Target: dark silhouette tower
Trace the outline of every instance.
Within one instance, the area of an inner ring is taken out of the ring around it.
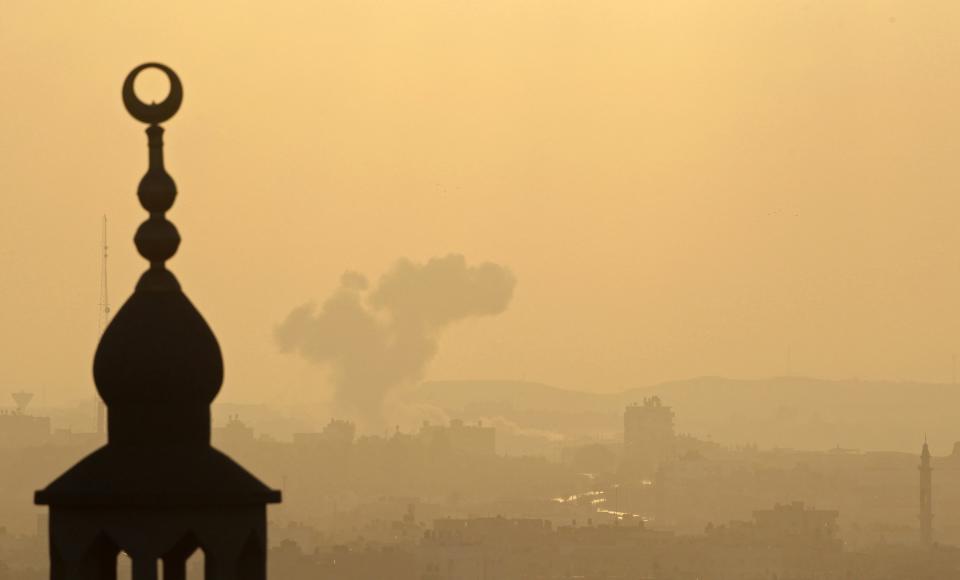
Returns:
[[[918,468],[920,472],[920,516],[919,514],[921,541],[923,545],[928,546],[932,544],[932,523],[933,519],[932,506],[932,475],[931,458],[928,446],[925,439],[922,449],[921,458],[921,462]]]
[[[108,443],[88,456],[36,494],[35,503],[49,506],[51,579],[115,580],[119,551],[131,556],[134,580],[157,580],[158,561],[163,560],[163,580],[183,580],[187,558],[198,548],[204,552],[206,580],[263,580],[266,575],[266,504],[280,502],[280,493],[269,488],[210,444],[210,405],[219,391],[224,373],[218,341],[164,264],[179,248],[180,235],[164,215],[174,202],[176,187],[163,165],[162,123],[175,114],[182,100],[182,87],[176,74],[164,65],[149,62],[134,69],[123,84],[123,97],[127,110],[137,119],[148,124],[149,167],[138,188],[138,198],[150,216],[137,230],[134,240],[139,253],[151,263],[131,295],[103,333],[94,360],[94,380],[107,409]],[[133,88],[135,77],[147,67],[162,70],[170,81],[170,93],[161,104],[145,104],[136,98]]]

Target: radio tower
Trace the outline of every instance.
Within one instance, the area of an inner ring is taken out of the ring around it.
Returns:
[[[102,225],[102,240],[101,271],[98,314],[98,339],[104,332],[109,322],[110,312],[108,293],[107,265],[108,257],[107,232],[107,218],[104,214]],[[97,401],[96,431],[98,435],[103,436],[105,433],[106,421],[106,409],[102,400],[98,396]]]
[[[920,475],[921,492],[920,497],[920,523],[921,541],[924,546],[930,546],[933,541],[932,521],[933,521],[932,505],[931,458],[927,442],[925,436],[921,456],[921,463],[919,467]]]

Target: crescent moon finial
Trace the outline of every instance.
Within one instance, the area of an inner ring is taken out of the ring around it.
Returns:
[[[161,123],[171,118],[178,110],[182,102],[183,94],[183,89],[179,78],[174,71],[165,65],[158,63],[145,63],[136,67],[129,73],[124,82],[122,91],[123,101],[128,112],[139,121],[153,125]],[[148,68],[155,68],[165,73],[168,78],[170,86],[169,93],[164,101],[158,104],[148,104],[141,101],[136,95],[134,89],[134,82],[139,73]]]

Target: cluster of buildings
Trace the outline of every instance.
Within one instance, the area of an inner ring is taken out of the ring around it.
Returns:
[[[215,443],[242,454],[253,448],[284,466],[317,464],[323,475],[299,488],[284,478],[283,487],[292,490],[293,512],[281,509],[268,564],[274,577],[360,579],[387,576],[401,580],[640,579],[753,578],[960,578],[958,554],[939,542],[953,543],[957,525],[946,515],[934,527],[934,506],[949,514],[960,503],[952,484],[960,484],[960,453],[935,459],[925,443],[919,460],[906,454],[862,453],[838,449],[822,452],[725,448],[676,433],[674,411],[655,396],[624,409],[624,441],[616,448],[602,449],[606,471],[579,475],[585,486],[549,509],[538,509],[536,502],[467,507],[441,505],[417,489],[449,489],[456,486],[428,465],[456,473],[468,468],[479,470],[465,479],[504,478],[515,474],[496,453],[496,431],[492,426],[455,420],[443,425],[426,423],[413,433],[394,432],[390,437],[361,437],[352,422],[333,419],[318,432],[297,434],[289,444],[261,438],[235,414],[212,432]],[[419,465],[426,488],[411,487],[408,511],[393,520],[379,520],[363,511],[363,493],[354,496],[352,506],[340,505],[339,534],[326,534],[322,523],[294,525],[297,517],[310,518],[302,505],[347,472],[346,482],[380,480],[388,490],[410,475],[409,465]],[[0,414],[0,433],[15,433],[18,445],[57,447],[49,418],[33,417],[23,405]],[[886,569],[916,571],[916,576],[883,576],[876,563],[887,558]],[[863,524],[872,519],[913,522],[880,530]],[[22,535],[7,534],[20,555],[32,553]],[[397,482],[372,472],[348,472],[379,463]],[[502,510],[505,516],[463,515],[470,510]],[[26,437],[23,425],[38,425],[36,439]],[[934,478],[947,489],[934,502]],[[423,506],[428,519],[416,519],[414,505]],[[548,472],[537,472],[533,478],[558,482]],[[737,519],[742,513],[753,513],[750,521]],[[877,553],[879,544],[897,547]],[[338,457],[349,460],[343,464],[329,463]],[[774,507],[756,510],[759,502]]]
[[[50,417],[33,416],[27,412],[27,408],[33,397],[32,393],[20,392],[12,393],[12,397],[15,403],[15,407],[8,409],[0,409],[0,445],[34,446],[43,444],[48,442],[52,434]]]
[[[935,570],[933,578],[949,578],[955,572],[956,553],[937,542],[953,543],[960,531],[949,514],[934,522],[934,505],[947,514],[960,505],[953,483],[960,485],[960,453],[934,459],[925,443],[920,457],[891,453],[866,453],[837,449],[821,452],[728,448],[676,433],[674,410],[654,396],[624,409],[622,444],[587,445],[573,450],[564,460],[594,464],[591,474],[574,473],[584,484],[552,508],[540,508],[535,501],[465,506],[436,504],[438,490],[459,488],[475,495],[462,481],[504,480],[517,475],[496,452],[496,428],[479,422],[424,423],[417,431],[381,437],[359,436],[353,422],[334,419],[318,431],[298,433],[287,444],[259,436],[235,414],[212,432],[215,444],[246,457],[269,476],[283,466],[281,485],[292,493],[293,509],[273,512],[281,527],[269,555],[274,577],[369,578],[386,573],[400,580],[537,579],[696,578],[884,578],[870,567],[877,558],[895,558],[888,569]],[[10,445],[58,449],[57,441],[87,442],[91,448],[97,435],[52,431],[50,418],[31,415],[28,397],[19,397],[18,406],[0,413],[0,437]],[[384,490],[404,485],[405,478],[416,480],[408,487],[410,510],[389,522],[364,513],[363,504],[378,491],[360,489],[366,482],[381,481]],[[318,511],[307,507],[322,490],[355,486],[351,500],[335,499],[339,532],[326,535],[322,521],[296,524],[297,519]],[[569,487],[574,478],[561,483],[557,469],[575,472],[571,463],[546,463],[517,479]],[[20,535],[7,533],[11,546],[32,545]],[[462,512],[475,509],[481,514],[495,509],[507,516],[470,516]],[[900,525],[875,526],[864,522],[899,519]],[[429,518],[417,520],[412,505],[422,505]],[[296,470],[317,464],[316,478]],[[878,545],[898,546],[881,554],[869,551]],[[934,479],[948,489],[934,498]],[[753,513],[751,521],[737,519],[742,513]],[[775,507],[756,510],[761,502]]]
[[[894,452],[863,452],[838,448],[822,451],[804,451],[788,449],[760,449],[755,446],[732,448],[675,432],[675,412],[654,395],[624,409],[622,443],[589,443],[565,449],[564,460],[571,469],[591,471],[592,489],[557,501],[588,503],[601,515],[623,518],[640,517],[654,528],[692,535],[715,523],[737,519],[738,514],[754,511],[757,505],[791,504],[798,499],[810,505],[830,506],[843,514],[843,538],[849,548],[884,543],[932,545],[937,541],[960,544],[960,494],[954,492],[960,484],[960,452],[956,445],[951,455],[933,458],[925,441],[918,461],[917,455]],[[942,512],[934,527],[934,505]],[[934,497],[934,484],[941,492]]]
[[[104,431],[77,432],[70,429],[54,428],[50,417],[34,414],[28,408],[33,399],[33,393],[19,391],[10,394],[15,404],[7,408],[0,408],[0,448],[11,448],[36,447],[49,444],[91,446],[103,441],[105,437]]]
[[[481,420],[475,424],[468,424],[458,419],[453,419],[447,424],[432,424],[425,420],[416,433],[402,433],[398,428],[390,438],[396,441],[403,440],[419,446],[428,451],[443,456],[451,454],[490,457],[496,455],[496,427],[485,426]],[[352,421],[340,419],[331,419],[329,423],[318,431],[293,433],[292,446],[303,449],[324,449],[343,450],[350,447],[358,441],[356,426]],[[214,428],[213,433],[214,440],[226,447],[240,447],[252,444],[256,441],[254,429],[240,420],[239,415],[231,415],[222,427]],[[363,439],[372,439],[368,436]]]
[[[864,552],[846,551],[838,535],[837,511],[819,510],[796,502],[754,512],[752,519],[708,527],[701,534],[683,535],[648,528],[642,521],[599,524],[570,522],[558,525],[545,519],[496,517],[444,518],[435,520],[418,541],[400,541],[391,543],[353,542],[304,551],[293,541],[283,541],[270,552],[272,574],[293,578],[352,579],[388,577],[400,580],[695,580],[706,578],[724,580],[820,579],[824,580],[873,579],[955,579],[960,573],[960,552],[952,549],[897,548]]]

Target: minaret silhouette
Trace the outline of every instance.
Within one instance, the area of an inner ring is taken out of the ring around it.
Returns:
[[[280,492],[269,488],[210,444],[210,405],[222,385],[223,367],[219,345],[207,323],[181,290],[179,282],[164,264],[178,249],[181,237],[164,215],[176,198],[176,186],[163,164],[162,123],[176,113],[182,101],[182,86],[176,74],[163,64],[147,63],[132,70],[122,87],[125,107],[137,119],[148,124],[149,167],[138,188],[139,202],[150,214],[133,237],[139,253],[151,263],[133,292],[103,333],[94,360],[94,377],[98,392],[108,407],[108,443],[80,461],[35,496],[36,504],[50,506],[50,579],[115,580],[120,550],[132,557],[133,580],[157,580],[158,560],[163,560],[163,580],[184,580],[187,558],[199,548],[204,554],[206,580],[263,580],[266,576],[266,504],[280,502]],[[144,104],[134,95],[133,82],[146,67],[164,71],[170,82],[169,96],[161,104]]]
[[[927,442],[925,438],[921,454],[921,462],[919,466],[920,476],[920,527],[921,543],[926,546],[931,545],[933,540],[932,535],[932,522],[933,518],[932,507],[932,475],[931,458]]]

